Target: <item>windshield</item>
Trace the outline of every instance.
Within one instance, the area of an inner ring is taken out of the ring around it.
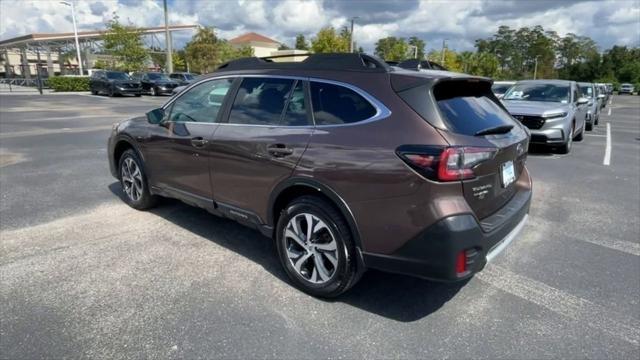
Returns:
[[[593,90],[591,86],[585,85],[587,86],[580,86],[580,88],[582,95],[589,98],[593,97]]]
[[[546,102],[555,102],[568,103],[570,100],[570,86],[568,85],[543,83],[523,83],[514,85],[505,95],[504,100],[520,100]]]
[[[503,94],[514,84],[493,84],[492,86],[492,90],[494,93]]]
[[[191,80],[195,78],[192,74],[184,74],[184,78],[187,80]]]
[[[149,79],[154,80],[168,80],[168,78],[165,74],[161,73],[148,73],[147,75]]]
[[[126,73],[120,72],[107,72],[106,75],[108,79],[115,80],[130,80],[130,78]]]

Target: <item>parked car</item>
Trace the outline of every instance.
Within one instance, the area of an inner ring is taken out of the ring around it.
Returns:
[[[180,85],[175,81],[171,80],[166,74],[157,72],[137,72],[132,75],[133,78],[140,81],[142,87],[142,91],[149,94],[153,96],[164,94],[171,94],[174,88],[178,87]]]
[[[606,106],[606,98],[607,96],[606,91],[607,93],[606,87],[601,86],[597,84],[594,84],[594,85],[596,92],[596,96],[599,112]]]
[[[409,59],[397,63],[397,64],[393,65],[403,69],[420,71],[425,70],[435,70],[448,71],[448,69],[438,63],[427,60]],[[392,65],[393,62],[388,62],[386,63]]]
[[[492,86],[492,90],[494,94],[497,98],[501,99],[504,95],[508,89],[516,83],[516,81],[495,81]]]
[[[133,80],[128,74],[118,71],[94,70],[90,78],[90,90],[93,95],[97,95],[101,93],[106,94],[110,97],[116,95],[132,94],[136,96],[141,96],[141,86],[140,82]]]
[[[446,281],[468,279],[510,243],[525,225],[531,197],[531,180],[525,165],[529,138],[527,130],[510,116],[491,92],[491,80],[463,74],[392,69],[380,59],[363,54],[315,54],[300,62],[269,62],[256,58],[239,59],[223,65],[214,73],[203,76],[161,107],[115,125],[108,142],[110,171],[121,182],[125,201],[135,209],[152,208],[158,196],[171,196],[258,229],[262,234],[274,238],[281,263],[293,283],[302,290],[319,297],[335,297],[353,286],[366,269],[371,268]]]
[[[600,103],[601,108],[605,108],[609,101],[612,94],[612,89],[611,91],[607,84],[599,83],[595,84],[600,88],[600,92],[603,96],[601,104]]]
[[[619,95],[626,94],[633,95],[634,90],[634,86],[632,84],[628,83],[624,83],[620,85],[620,88],[618,92]]]
[[[585,122],[589,99],[581,97],[580,89],[575,82],[563,80],[527,80],[518,82],[510,88],[503,98],[503,103],[512,116],[517,119],[530,129],[531,135],[531,143],[558,147],[561,153],[569,153],[574,139],[578,141],[582,140],[585,129]]]
[[[591,131],[595,125],[598,125],[600,112],[600,101],[598,97],[598,92],[597,87],[592,83],[588,83],[582,82],[578,84],[581,93],[583,97],[588,99],[587,112],[585,120],[586,124],[586,130]]]
[[[169,75],[169,78],[177,82],[180,86],[184,86],[189,84],[194,81],[194,80],[197,76],[198,75],[192,73],[186,72],[174,72]]]

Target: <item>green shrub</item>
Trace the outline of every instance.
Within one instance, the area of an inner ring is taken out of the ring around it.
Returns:
[[[82,77],[76,76],[57,76],[48,79],[49,86],[56,92],[79,91],[89,91],[90,89],[89,77],[83,76]]]

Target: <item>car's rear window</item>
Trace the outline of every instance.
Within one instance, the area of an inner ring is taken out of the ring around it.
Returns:
[[[460,134],[473,136],[480,131],[490,128],[506,125],[517,125],[508,113],[494,100],[489,83],[484,81],[475,81],[458,80],[443,82],[434,86],[433,93],[443,124],[449,131]],[[433,124],[433,117],[437,116],[431,111],[428,98],[429,94],[427,86],[420,86],[400,93],[399,94],[411,107],[427,121]]]

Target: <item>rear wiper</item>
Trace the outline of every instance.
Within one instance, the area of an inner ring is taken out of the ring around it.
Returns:
[[[484,129],[479,131],[474,134],[474,136],[478,136],[494,134],[501,134],[508,133],[513,127],[513,125],[499,125],[501,126],[497,126]]]

